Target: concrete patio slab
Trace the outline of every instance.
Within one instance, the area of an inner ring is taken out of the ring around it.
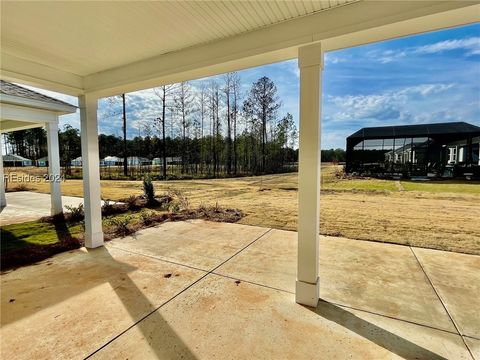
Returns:
[[[1,210],[1,219],[0,224],[5,225],[19,223],[36,220],[51,214],[51,200],[49,194],[38,193],[29,191],[21,191],[19,192],[12,192],[6,193],[7,206]],[[64,211],[67,211],[66,206],[77,206],[83,202],[83,198],[67,196],[62,196],[62,202]]]
[[[455,328],[448,315],[409,247],[404,246],[321,236],[320,245],[320,297],[327,301],[445,330],[455,332]],[[295,289],[297,254],[297,233],[278,230],[272,230],[239,255],[215,271],[215,273],[233,277],[288,291],[293,293]]]
[[[190,221],[164,224],[141,232],[139,236],[113,240],[103,248],[92,250],[81,249],[61,254],[35,265],[18,269],[1,275],[1,357],[7,359],[83,358],[87,357],[140,359],[157,358],[249,358],[333,358],[384,359],[407,358],[434,359],[472,359],[466,344],[478,356],[480,340],[461,336],[452,325],[453,331],[448,325],[449,316],[442,312],[434,289],[414,256],[409,247],[333,238],[321,238],[321,290],[323,299],[316,309],[303,307],[295,303],[291,287],[295,281],[296,233],[232,224],[222,224],[199,221]],[[474,293],[466,291],[462,294],[475,304]],[[207,272],[192,267],[201,267],[211,270]]]
[[[200,271],[111,248],[100,248],[88,251],[82,249],[59,255],[38,265],[21,268],[1,276],[1,346],[3,359],[32,359],[57,358],[69,359],[80,358],[95,350],[205,274]]]
[[[473,355],[475,360],[480,360],[480,339],[475,339],[467,337],[464,337],[465,342],[466,342],[470,349]]]
[[[226,223],[206,222],[198,220],[179,222],[168,222],[156,227],[143,230],[130,237],[113,240],[110,245],[119,248],[181,264],[204,270],[210,270],[219,265],[242,248],[269,231],[268,228],[255,227],[243,225],[234,225]]]
[[[233,280],[214,275],[209,275],[161,309],[155,317],[149,317],[99,351],[93,358],[98,359],[124,358],[133,359],[151,359],[156,358],[169,359],[220,358],[243,359],[311,359],[317,358],[334,359],[395,359],[399,358],[418,359],[467,359],[471,358],[460,337],[450,333],[349,309],[323,302],[315,309],[310,309],[294,303],[292,294],[247,283],[238,284]]]
[[[414,248],[413,250],[419,260],[432,283],[451,315],[453,319],[458,327],[461,334],[473,337],[480,339],[480,256],[445,252],[427,249]]]

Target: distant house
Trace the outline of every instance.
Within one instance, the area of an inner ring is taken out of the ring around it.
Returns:
[[[123,159],[115,156],[106,156],[101,162],[101,166],[122,166],[123,164]]]
[[[38,167],[48,167],[48,157],[46,156],[41,158],[40,158],[35,161],[35,165]]]
[[[12,154],[8,154],[3,156],[3,163],[4,167],[21,167],[32,166],[32,160],[23,157],[18,155]]]
[[[152,163],[152,161],[146,158],[140,157],[136,157],[129,157],[127,158],[127,162],[128,166],[138,166],[151,165]]]
[[[166,157],[166,163],[167,165],[180,164],[181,162],[181,157]],[[157,157],[152,160],[152,165],[163,165],[163,158],[159,158]]]
[[[76,167],[81,167],[82,165],[82,157],[78,157],[72,160],[71,161],[71,166]]]
[[[464,122],[451,122],[430,124],[365,128],[359,130],[347,138],[346,169],[347,173],[357,173],[372,176],[402,176],[406,177],[419,176],[429,176],[452,177],[457,176],[480,177],[480,127]]]

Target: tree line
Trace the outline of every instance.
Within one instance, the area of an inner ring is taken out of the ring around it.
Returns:
[[[99,115],[99,121],[113,117],[123,117],[123,137],[99,134],[100,159],[109,155],[124,158],[131,156],[145,157],[149,159],[160,158],[160,166],[146,170],[156,172],[157,178],[167,178],[170,170],[167,159],[173,157],[178,158],[175,167],[177,172],[194,176],[218,177],[223,176],[254,175],[294,171],[298,160],[298,132],[292,115],[288,113],[279,116],[278,112],[282,103],[276,86],[272,80],[263,76],[253,83],[247,91],[242,91],[242,84],[238,73],[234,72],[217,79],[204,81],[198,86],[193,86],[190,82],[161,86],[153,90],[158,102],[158,117],[152,120],[141,120],[141,134],[132,138],[127,138],[127,122],[128,94],[108,99],[105,113]],[[38,128],[6,134],[6,147],[11,148],[8,152],[17,154],[34,160],[47,155],[45,130]],[[67,125],[59,131],[60,152],[62,165],[68,167],[72,160],[81,156],[80,135],[79,130]],[[322,161],[344,161],[343,149],[322,151]],[[125,167],[124,172],[130,171]]]

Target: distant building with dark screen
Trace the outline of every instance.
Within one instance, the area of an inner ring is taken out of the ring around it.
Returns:
[[[428,124],[363,128],[348,137],[346,141],[346,172],[369,176],[386,177],[396,176],[409,177],[421,176],[436,177],[459,177],[476,178],[480,177],[480,127],[464,122],[452,122]]]

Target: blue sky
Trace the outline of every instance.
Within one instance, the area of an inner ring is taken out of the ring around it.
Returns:
[[[363,127],[457,121],[466,121],[480,126],[480,23],[468,26],[414,36],[327,53],[323,75],[322,148],[344,148],[346,136]],[[276,83],[282,103],[279,113],[279,118],[290,111],[298,124],[299,74],[295,60],[239,71],[245,92],[258,77],[268,76]],[[128,137],[142,134],[143,124],[152,122],[159,114],[158,100],[153,91],[149,89],[127,95]],[[102,133],[121,135],[121,117],[112,113],[118,112],[118,106],[108,106],[107,100],[101,100],[99,107],[99,128]],[[79,127],[78,113],[61,118],[61,124],[67,123]],[[77,99],[68,96],[56,96],[75,104]],[[202,80],[195,80],[192,85],[198,86]]]

